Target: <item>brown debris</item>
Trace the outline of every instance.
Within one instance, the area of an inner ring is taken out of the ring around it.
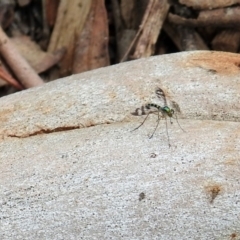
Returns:
[[[52,80],[65,76],[129,60],[181,51],[204,50],[216,50],[232,52],[240,52],[239,44],[240,36],[239,32],[240,20],[240,0],[198,0],[110,0],[106,1],[102,0],[79,0],[65,1],[55,0],[49,1],[45,0],[40,1],[19,0],[15,2],[5,2],[0,5],[0,24],[10,38],[12,46],[18,49],[21,54],[33,68],[37,72],[28,73],[28,77],[22,77],[22,72],[15,69],[22,68],[22,61],[15,57],[13,62],[9,61],[9,53],[4,53],[5,48],[2,43],[0,54],[9,73],[7,78],[4,73],[2,77],[19,90],[21,85],[28,87],[37,85],[36,82],[29,85],[28,81],[33,80],[32,73],[43,83],[36,73],[41,73],[45,79]],[[14,78],[23,80],[22,84],[16,85]],[[14,73],[12,78],[9,82],[10,76]],[[0,82],[0,91],[2,86]]]
[[[22,90],[23,88],[18,82],[18,81],[11,76],[1,65],[0,68],[0,76],[1,80],[4,80],[5,81],[14,87],[19,90]]]
[[[191,27],[205,27],[207,26],[223,28],[229,27],[230,28],[239,28],[240,20],[240,7],[233,7],[231,8],[221,9],[211,10],[201,11],[197,19],[187,19],[171,13],[168,16],[168,18],[169,22],[177,25],[181,25]]]
[[[19,53],[15,47],[11,42],[7,36],[2,29],[1,27],[0,30],[0,53],[3,57],[12,70],[16,75],[21,83],[25,88],[28,88],[41,85],[44,83],[42,80],[30,66],[27,62]]]
[[[86,20],[85,24],[81,33],[77,39],[76,44],[76,48],[74,49],[73,64],[73,73],[79,73],[85,71],[102,67],[109,65],[108,42],[108,38],[107,17],[106,10],[104,4],[104,0],[99,0],[97,1],[93,1],[89,14]]]
[[[176,43],[178,43],[178,47],[183,51],[205,50],[208,50],[208,48],[204,41],[198,33],[194,28],[182,25],[176,25],[175,28],[176,33],[173,33],[173,26],[167,20],[168,25],[167,30],[168,30],[170,35],[169,35],[171,38],[171,34],[176,36],[175,37],[180,40]],[[173,4],[173,8],[174,12],[178,14],[182,17],[187,18],[191,17],[193,14],[192,10],[178,3],[174,3],[176,4]]]
[[[180,3],[189,7],[191,7],[194,9],[198,9],[198,10],[202,9],[202,10],[206,9],[210,10],[211,9],[222,8],[230,6],[237,4],[240,4],[240,0],[179,0]]]
[[[29,4],[31,0],[19,0],[17,1],[20,6],[25,6]]]
[[[209,195],[211,205],[213,203],[215,199],[223,190],[221,185],[219,184],[210,184],[206,186],[205,185],[205,189],[208,196]]]
[[[113,17],[114,24],[116,36],[117,52],[117,57],[118,61],[120,61],[124,55],[127,50],[127,49],[134,37],[136,33],[137,32],[131,29],[124,29],[122,19],[124,11],[121,12],[120,4],[119,5],[118,0],[111,0],[112,5]],[[133,1],[126,5],[130,8],[131,8]],[[124,7],[124,1],[123,1],[121,3]],[[124,23],[128,24],[128,21]],[[121,15],[122,12],[122,17]]]
[[[163,29],[166,33],[172,40],[179,51],[180,51],[184,50],[182,48],[181,40],[179,34],[177,30],[177,27],[175,25],[171,24],[166,20],[164,26],[163,24]]]
[[[179,27],[178,30],[179,36],[181,40],[181,47],[182,51],[186,51],[203,50],[208,50],[208,48],[200,36],[194,29],[185,27]]]
[[[226,30],[218,33],[215,37],[212,42],[212,49],[214,50],[230,52],[237,53],[239,48],[240,38],[240,32],[238,31],[230,30]]]
[[[60,72],[60,76],[64,76],[72,74],[72,70],[74,54],[74,47],[76,38],[82,30],[90,10],[91,5],[91,1],[79,0],[74,0],[70,1],[61,1],[58,10],[57,18],[48,48],[48,52],[53,52],[64,47],[66,48],[66,53],[61,62],[60,67],[61,65]]]
[[[160,32],[162,28],[163,23],[167,15],[170,6],[169,5],[167,0],[160,1],[158,0],[150,0],[144,16],[143,19],[142,24],[139,30],[141,33],[138,40],[137,41],[134,53],[133,54],[133,58],[135,59],[143,57],[148,57],[152,55],[155,49],[155,45],[157,41]]]
[[[13,3],[9,3],[3,2],[4,3],[0,3],[0,22],[3,29],[7,28],[12,22],[14,18],[14,5]]]
[[[60,0],[52,0],[50,1],[44,0],[44,9],[43,9],[45,13],[46,19],[46,21],[49,27],[55,26],[54,25],[56,20],[58,7],[59,5]]]
[[[65,52],[64,49],[57,50],[55,53],[49,53],[45,52],[34,42],[28,37],[26,36],[18,36],[20,37],[15,37],[11,39],[11,41],[17,48],[20,53],[28,62],[34,70],[38,73],[44,72],[45,71],[59,62],[62,58]]]

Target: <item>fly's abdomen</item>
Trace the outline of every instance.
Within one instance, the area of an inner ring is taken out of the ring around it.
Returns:
[[[145,115],[149,114],[151,112],[156,112],[156,108],[158,112],[159,111],[163,111],[162,110],[161,106],[160,106],[156,104],[151,103],[144,105],[140,108],[138,108],[135,110],[136,111],[131,114],[137,116]]]
[[[160,112],[161,108],[159,105],[151,103],[147,104],[146,103],[146,107],[148,110],[152,108],[157,108]]]

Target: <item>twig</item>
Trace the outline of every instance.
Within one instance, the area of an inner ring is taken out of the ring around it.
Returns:
[[[21,56],[2,29],[0,26],[0,53],[6,61],[9,66],[15,74],[24,87],[29,88],[37,86],[44,84],[43,80],[42,80],[30,66],[25,59]]]
[[[13,78],[12,77],[9,73],[5,71],[3,67],[0,67],[0,77],[7,82],[16,88],[20,90],[21,90],[24,88]]]

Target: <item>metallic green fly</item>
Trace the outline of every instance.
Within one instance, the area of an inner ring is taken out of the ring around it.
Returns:
[[[162,101],[163,101],[163,107],[159,105],[153,103],[149,103],[145,105],[144,104],[141,108],[137,108],[134,113],[131,113],[136,116],[146,115],[145,119],[143,121],[139,126],[132,130],[133,131],[134,131],[141,127],[145,122],[150,114],[154,113],[158,115],[157,124],[153,132],[149,138],[152,138],[159,124],[160,120],[161,117],[165,118],[167,136],[169,145],[169,147],[171,146],[170,143],[168,131],[167,121],[167,117],[171,118],[170,119],[170,123],[172,124],[172,118],[176,119],[177,122],[182,131],[184,131],[185,132],[181,126],[180,125],[178,121],[177,115],[174,110],[169,107],[168,106],[165,93],[164,92],[161,88],[157,88],[155,92],[158,98]],[[175,105],[177,105],[176,102]]]

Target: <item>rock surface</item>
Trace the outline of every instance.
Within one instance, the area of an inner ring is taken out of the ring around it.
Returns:
[[[240,57],[236,54],[216,52],[188,52],[138,60],[104,68],[58,80],[48,84],[2,98],[0,102],[0,207],[0,239],[240,239],[240,161],[239,157],[240,117],[240,86],[239,75]],[[165,121],[161,120],[153,138],[148,138],[156,125],[157,115],[152,114],[142,127],[135,131],[131,131],[143,121],[144,117],[132,116],[130,113],[147,102],[159,103],[155,93],[156,87],[161,87],[167,96],[169,106],[180,108],[182,112],[177,115],[181,126],[185,132],[180,129],[175,119],[172,124],[168,124],[168,133],[171,146],[169,149]]]

